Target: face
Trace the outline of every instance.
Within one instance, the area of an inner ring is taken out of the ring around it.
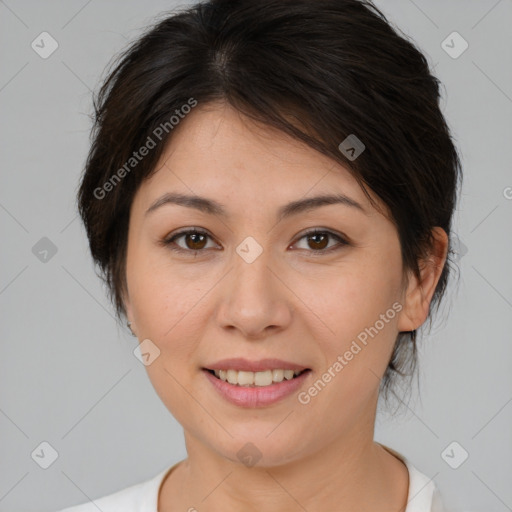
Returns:
[[[398,233],[390,220],[373,208],[356,181],[345,168],[299,142],[269,128],[257,126],[227,105],[199,106],[183,120],[168,145],[155,172],[139,189],[132,204],[128,238],[126,311],[138,338],[160,354],[145,368],[159,396],[190,437],[206,449],[230,460],[239,461],[238,451],[247,443],[252,443],[269,466],[317,453],[341,437],[349,438],[362,430],[372,432],[380,379],[385,371],[398,331],[415,329],[424,319],[429,297],[422,301],[413,278],[404,282]],[[215,362],[226,358],[279,359],[307,369],[295,390],[272,402],[234,403],[219,391],[204,368],[217,369]],[[209,211],[169,201],[153,206],[166,194],[194,195],[216,202],[223,211]],[[345,196],[345,201],[279,213],[286,204],[327,195]]]

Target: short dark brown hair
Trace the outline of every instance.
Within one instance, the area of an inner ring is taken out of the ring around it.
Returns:
[[[79,211],[88,235],[91,253],[109,290],[119,320],[125,315],[123,296],[126,292],[126,254],[130,207],[139,185],[156,170],[156,164],[172,134],[171,116],[192,100],[201,105],[223,100],[252,119],[282,131],[345,166],[363,187],[369,187],[385,204],[398,231],[404,268],[419,275],[418,261],[432,250],[431,228],[439,226],[450,236],[458,183],[462,176],[459,157],[440,107],[439,80],[431,74],[426,58],[415,45],[391,26],[384,14],[369,1],[351,0],[208,0],[164,15],[115,60],[93,103],[95,112],[91,146],[78,194]],[[416,365],[416,331],[400,333],[380,387],[387,392],[396,375],[411,375]],[[364,143],[365,150],[352,161],[338,147],[351,133]],[[451,249],[430,305],[429,317],[445,292],[450,268]],[[159,128],[162,135],[157,145],[131,167],[125,165]]]

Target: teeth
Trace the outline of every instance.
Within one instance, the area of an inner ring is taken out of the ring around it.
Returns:
[[[302,370],[290,370],[276,369],[257,372],[241,371],[230,369],[228,370],[214,370],[215,375],[222,380],[234,385],[245,386],[267,386],[273,383],[278,383],[284,380],[291,380],[294,376],[299,374]]]

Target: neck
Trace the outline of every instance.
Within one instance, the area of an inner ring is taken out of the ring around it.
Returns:
[[[364,429],[358,424],[359,429],[337,438],[330,443],[323,444],[321,450],[281,465],[248,467],[240,462],[234,462],[208,449],[197,439],[188,434],[185,435],[188,457],[172,473],[162,487],[158,511],[200,509],[234,511],[238,510],[276,512],[291,512],[302,508],[311,512],[326,510],[373,512],[388,510],[404,511],[406,507],[409,482],[407,469],[403,462],[373,441],[373,427]]]

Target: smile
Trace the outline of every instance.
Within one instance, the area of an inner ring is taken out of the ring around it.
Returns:
[[[211,373],[224,382],[228,382],[233,385],[250,387],[261,386],[259,387],[267,386],[287,380],[291,380],[307,370],[291,370],[275,369],[256,372],[229,369],[227,370],[207,370]]]
[[[312,372],[308,369],[295,371],[278,369],[253,372],[231,370],[212,370],[203,368],[202,372],[220,396],[231,404],[243,407],[263,407],[271,405],[285,398],[298,391]]]

